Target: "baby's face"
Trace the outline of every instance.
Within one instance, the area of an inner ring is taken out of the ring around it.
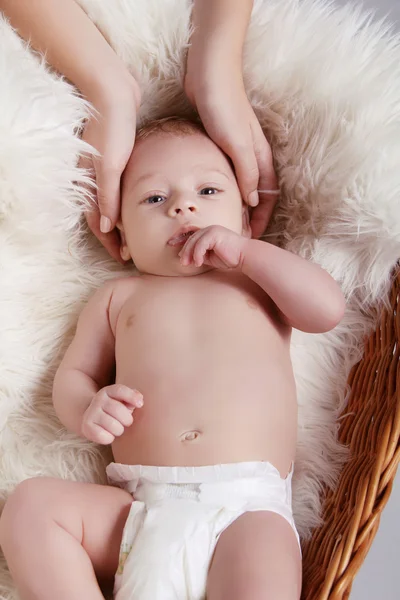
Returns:
[[[227,159],[218,147],[207,137],[200,133],[186,135],[157,132],[138,142],[135,146],[124,177],[121,216],[122,257],[126,260],[131,257],[140,272],[170,276],[194,275],[206,271],[209,267],[182,267],[178,255],[191,231],[213,225],[221,225],[242,235],[247,216],[235,176]]]

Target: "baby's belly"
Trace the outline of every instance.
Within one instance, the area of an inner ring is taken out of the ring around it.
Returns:
[[[245,365],[219,364],[218,369],[210,372],[203,368],[180,376],[178,371],[174,374],[162,372],[154,379],[138,369],[135,374],[121,375],[119,381],[141,390],[144,397],[144,407],[134,411],[134,422],[113,445],[114,461],[129,464],[192,466],[259,460],[271,462],[285,477],[294,458],[297,426],[297,406],[294,380],[289,359],[268,364],[260,358]]]

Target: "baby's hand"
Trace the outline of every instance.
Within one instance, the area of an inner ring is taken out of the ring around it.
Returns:
[[[83,436],[89,440],[100,444],[107,445],[112,443],[116,437],[120,436],[124,432],[125,428],[130,426],[133,421],[132,413],[135,408],[139,408],[143,406],[143,397],[141,393],[126,386],[121,384],[115,384],[100,389],[93,398],[90,405],[85,412],[83,418],[81,431]]]
[[[244,254],[244,249],[248,239],[222,226],[214,225],[197,231],[190,237],[179,254],[182,266],[187,266],[194,265],[200,268],[203,264],[222,269],[240,269],[243,262]]]

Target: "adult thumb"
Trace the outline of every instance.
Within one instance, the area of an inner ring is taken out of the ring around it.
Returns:
[[[235,147],[230,154],[230,157],[233,163],[239,187],[244,201],[248,204],[253,207],[258,204],[258,194],[257,190],[259,178],[259,170],[256,156],[252,144],[247,144],[249,145]]]
[[[104,159],[100,159],[94,158],[94,164],[96,176],[97,192],[97,197],[100,214],[100,229],[102,233],[107,233],[115,228],[120,212],[120,190],[121,170],[112,166],[106,166]]]

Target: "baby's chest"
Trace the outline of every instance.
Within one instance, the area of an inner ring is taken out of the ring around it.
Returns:
[[[253,286],[224,285],[219,282],[201,282],[203,285],[189,285],[195,282],[185,282],[180,286],[173,280],[170,285],[165,285],[158,288],[149,286],[133,297],[128,299],[122,308],[118,319],[117,332],[119,336],[129,337],[133,336],[137,339],[149,339],[155,341],[159,339],[183,340],[200,339],[211,336],[225,336],[237,329],[243,335],[246,330],[252,330],[273,325],[276,317],[273,306],[266,295]]]

